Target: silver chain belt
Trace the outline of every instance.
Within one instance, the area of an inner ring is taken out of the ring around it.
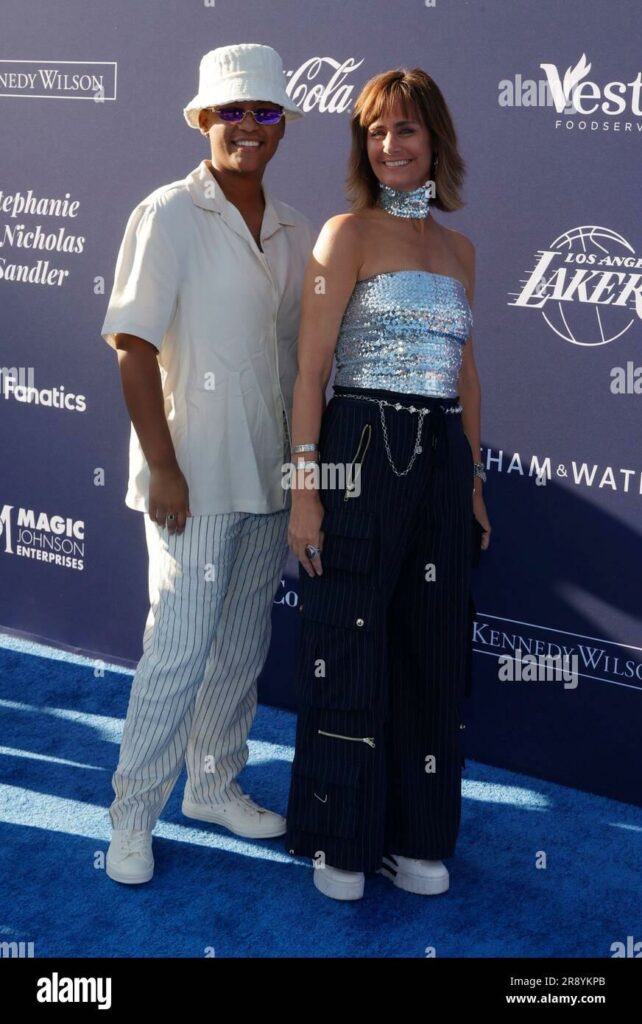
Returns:
[[[336,396],[340,398],[345,397],[374,402],[379,406],[381,424],[387,458],[390,465],[396,475],[402,477],[409,473],[417,457],[424,449],[421,444],[424,418],[433,410],[427,407],[417,407],[413,405],[407,406],[399,402],[395,403],[380,398],[352,393],[348,394],[343,393]],[[409,462],[405,470],[401,471],[395,466],[390,448],[384,412],[384,406],[391,407],[398,411],[403,409],[412,413],[419,413],[416,437],[412,454]],[[445,407],[441,406],[444,413],[458,414],[462,412],[462,405]]]

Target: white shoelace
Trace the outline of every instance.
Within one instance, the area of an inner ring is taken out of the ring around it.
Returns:
[[[124,836],[122,842],[123,853],[128,854],[143,853],[147,851],[148,845],[148,839],[146,831],[135,831]]]
[[[251,798],[249,794],[243,793],[236,797],[243,811],[254,816],[263,813],[263,809],[256,804]]]

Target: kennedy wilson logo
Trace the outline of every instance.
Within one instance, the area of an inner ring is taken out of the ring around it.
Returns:
[[[36,510],[5,504],[0,509],[0,550],[9,555],[26,558],[80,571],[84,570],[85,542],[85,525],[84,521]]]
[[[520,291],[508,293],[515,298],[506,304],[538,312],[553,332],[563,340],[578,346],[591,347],[606,345],[620,338],[642,319],[642,260],[628,240],[608,228],[592,225],[584,225],[566,231],[551,242],[547,248],[537,250],[535,261],[526,278],[520,280]]]
[[[47,61],[2,59],[0,63],[0,97],[24,98],[83,99],[98,102],[116,99],[117,79],[117,63],[100,61]]]
[[[588,680],[616,685],[642,691],[642,650],[639,646],[629,645],[605,639],[598,639],[540,625],[478,612],[474,624],[473,647],[475,653],[498,657],[501,664],[513,659],[516,665],[530,659],[571,659],[575,669],[575,681]],[[505,685],[551,686],[554,682],[524,675],[522,681]]]

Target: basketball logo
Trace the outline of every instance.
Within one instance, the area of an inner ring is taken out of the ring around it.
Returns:
[[[509,305],[538,309],[551,330],[563,340],[579,346],[590,347],[605,345],[622,337],[642,315],[642,261],[628,241],[612,230],[598,226],[579,226],[557,237],[547,249],[537,251],[537,263],[527,279],[521,279],[521,292],[509,294],[516,296]]]

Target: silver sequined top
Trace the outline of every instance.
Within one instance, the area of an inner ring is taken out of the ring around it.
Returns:
[[[401,270],[377,274],[356,283],[342,319],[335,354],[337,369],[334,384],[347,387],[383,389],[436,397],[457,397],[463,346],[470,333],[473,320],[464,285],[453,277],[420,270]]]

